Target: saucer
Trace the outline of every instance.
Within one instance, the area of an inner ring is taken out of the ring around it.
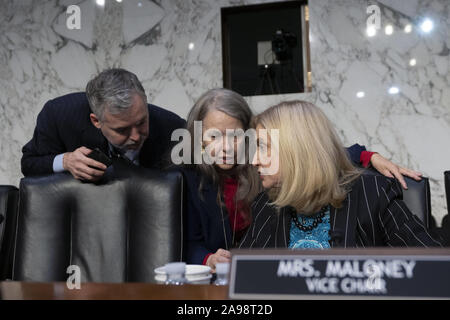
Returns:
[[[202,276],[198,276],[193,278],[189,277],[186,278],[188,284],[210,284],[210,279],[212,278],[212,274],[208,274],[210,275]],[[166,275],[164,274],[160,274],[155,276],[155,280],[159,283],[164,283],[166,280]]]
[[[210,274],[211,273],[211,269],[209,266],[192,264],[187,264],[186,267],[185,275],[187,278],[191,278],[193,276],[205,276]],[[166,275],[165,268],[164,266],[154,269],[155,274],[158,275]]]

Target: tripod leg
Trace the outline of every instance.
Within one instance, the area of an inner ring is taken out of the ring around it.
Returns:
[[[297,84],[299,89],[304,89],[303,86],[303,85],[300,81],[295,72],[293,63],[291,63],[291,67],[290,70],[292,73],[295,80]]]
[[[273,78],[274,80],[274,84],[276,89],[276,93],[279,94],[281,94],[280,86],[275,76],[275,74]]]
[[[262,94],[264,86],[264,83],[266,79],[267,73],[267,69],[263,72],[262,79],[260,81],[259,88],[255,93],[255,95],[259,95]]]
[[[276,92],[274,90],[271,77],[269,75],[268,81],[269,79],[269,83],[271,90],[272,94],[275,94]]]

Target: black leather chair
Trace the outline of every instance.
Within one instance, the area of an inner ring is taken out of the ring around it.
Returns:
[[[446,246],[450,246],[450,171],[445,171],[444,173],[445,189],[447,204],[447,208],[448,214],[444,216],[441,223],[442,227],[441,227],[444,240]]]
[[[435,226],[435,222],[431,212],[431,207],[430,188],[429,179],[423,176],[421,181],[417,181],[413,179],[408,177],[404,177],[408,187],[407,191],[403,189],[400,184],[396,179],[396,181],[400,188],[403,192],[403,200],[412,213],[416,215],[424,224],[427,228],[431,228]],[[366,174],[377,175],[382,175],[376,171],[372,169],[367,169],[363,172]]]
[[[19,191],[16,187],[8,185],[2,185],[0,188],[0,280],[11,279],[13,250],[14,234],[18,202]]]
[[[447,205],[448,214],[450,215],[450,171],[445,171],[444,173],[445,191],[446,195]]]
[[[65,272],[69,265],[76,265],[81,268],[81,282],[154,282],[154,268],[169,262],[182,260],[183,192],[183,184],[182,175],[177,172],[162,172],[143,169],[137,169],[132,172],[125,172],[122,177],[114,175],[99,184],[84,183],[74,179],[69,174],[56,174],[48,176],[22,179],[20,186],[20,198],[13,271],[13,280],[46,282],[51,281],[66,281],[69,275]]]

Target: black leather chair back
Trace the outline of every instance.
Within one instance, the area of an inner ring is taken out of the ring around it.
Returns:
[[[432,227],[434,223],[432,216],[431,209],[431,203],[430,188],[429,179],[423,176],[421,181],[417,181],[413,179],[408,177],[404,177],[408,187],[407,191],[403,189],[398,181],[396,180],[399,187],[403,193],[403,200],[412,213],[416,215],[424,224],[428,228]],[[381,174],[372,169],[363,171],[366,174],[381,175]]]
[[[164,173],[145,169],[121,179],[112,179],[97,185],[78,181],[67,174],[56,174],[48,176],[22,179],[20,186],[20,200],[14,263],[13,280],[28,281],[66,281],[69,275],[65,272],[69,265],[76,265],[81,268],[81,282],[153,282],[155,268],[169,262],[182,260],[183,187],[182,174],[175,172]]]
[[[16,187],[8,185],[2,185],[0,188],[0,280],[11,279],[14,236],[16,218],[18,203],[18,197],[19,193]]]
[[[450,214],[450,171],[446,171],[444,173],[445,189],[447,204],[447,208],[449,216]]]

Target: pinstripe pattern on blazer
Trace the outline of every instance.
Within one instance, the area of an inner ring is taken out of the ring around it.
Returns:
[[[79,92],[66,95],[56,98],[47,102],[38,116],[35,130],[32,138],[22,149],[23,154],[21,162],[22,172],[25,176],[32,175],[53,173],[53,161],[55,156],[62,153],[73,151],[82,146],[92,149],[99,147],[103,152],[108,153],[108,143],[100,130],[93,126],[89,116],[91,111],[85,92]],[[149,104],[149,135],[142,147],[139,157],[139,164],[144,167],[155,167],[161,163],[162,156],[170,151],[172,130],[185,127],[185,120],[174,113],[156,106]]]
[[[433,232],[426,229],[418,217],[413,215],[402,200],[402,190],[394,180],[383,176],[363,175],[353,182],[351,189],[340,208],[330,207],[330,247],[382,247],[386,246],[395,247],[427,247],[442,246],[440,237]],[[270,205],[270,201],[266,193],[261,193],[256,199],[252,206],[253,222],[240,244],[239,248],[288,248],[291,222],[291,212],[294,208],[286,207],[278,209]]]

